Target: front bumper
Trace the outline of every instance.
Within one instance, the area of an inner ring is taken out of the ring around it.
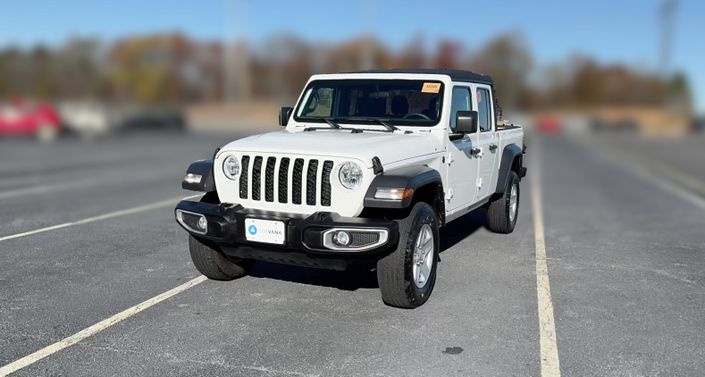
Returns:
[[[343,217],[331,212],[317,212],[309,216],[304,216],[276,212],[249,210],[237,204],[215,204],[183,200],[177,204],[175,211],[178,223],[193,236],[213,242],[229,257],[261,260],[279,263],[340,270],[347,268],[353,262],[373,261],[390,252],[397,245],[399,233],[398,225],[395,221],[374,219]],[[246,219],[270,220],[283,222],[285,231],[283,244],[279,245],[251,241],[247,239],[245,225]],[[385,237],[378,237],[378,242],[369,244],[365,247],[354,249],[331,249],[330,244],[330,234],[332,229],[343,229],[353,232],[378,232]],[[204,230],[183,220],[183,213],[205,217],[207,224]]]

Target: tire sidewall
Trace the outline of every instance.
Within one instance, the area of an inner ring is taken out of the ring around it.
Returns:
[[[518,219],[521,196],[521,192],[520,188],[519,179],[515,172],[511,172],[510,178],[508,183],[504,197],[505,217],[507,221],[508,229],[512,232]],[[512,222],[510,215],[511,206],[510,208],[511,188],[516,185],[517,191],[517,207],[515,215]]]
[[[407,294],[411,302],[415,302],[419,305],[425,302],[432,292],[435,285],[439,247],[439,236],[438,221],[431,206],[425,203],[420,203],[412,212],[411,224],[410,231],[405,240],[405,262],[404,275],[407,286]],[[432,230],[434,240],[433,259],[433,263],[428,281],[423,288],[418,288],[414,282],[413,271],[414,248],[416,240],[421,229],[424,224],[430,225]]]

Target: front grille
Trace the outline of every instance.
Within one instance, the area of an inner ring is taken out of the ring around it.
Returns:
[[[265,200],[268,202],[273,202],[274,198],[274,169],[276,161],[276,157],[268,157],[267,162],[265,176]]]
[[[257,201],[261,199],[261,174],[262,156],[255,156],[254,163],[252,173],[252,199]]]
[[[240,198],[247,199],[249,195],[253,201],[261,201],[263,196],[265,201],[272,202],[276,200],[280,203],[285,204],[289,203],[297,205],[305,204],[311,206],[331,206],[332,200],[331,180],[330,176],[334,165],[333,161],[325,160],[320,163],[318,159],[309,159],[297,158],[292,162],[289,157],[280,158],[269,156],[241,156],[242,170],[239,184]],[[264,173],[264,190],[262,190],[262,177]],[[250,169],[249,165],[251,158],[253,162]]]
[[[321,205],[326,206],[331,206],[331,189],[330,176],[333,165],[333,161],[325,161],[323,166],[321,188]]]
[[[292,204],[301,204],[302,179],[302,174],[304,159],[296,159],[294,164],[292,180],[293,180],[292,185]]]
[[[287,203],[288,193],[288,175],[290,158],[282,158],[280,163],[279,174],[278,178],[279,182],[278,197],[279,203]]]
[[[242,163],[242,168],[241,175],[239,180],[239,184],[240,198],[244,199],[248,199],[248,186],[249,168],[249,164],[250,156],[243,156],[241,161]]]
[[[317,173],[318,161],[316,160],[310,160],[309,162],[307,174],[307,184],[306,203],[309,205],[316,205],[316,186],[317,176],[316,178]]]

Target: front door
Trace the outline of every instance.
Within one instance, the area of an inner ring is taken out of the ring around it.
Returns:
[[[478,174],[479,160],[471,153],[476,143],[476,135],[468,134],[457,138],[453,137],[455,133],[456,113],[460,111],[467,111],[472,109],[471,86],[454,86],[452,95],[449,133],[453,139],[448,140],[448,151],[445,160],[449,185],[445,192],[446,208],[450,212],[466,207],[474,202],[477,194],[475,187]]]

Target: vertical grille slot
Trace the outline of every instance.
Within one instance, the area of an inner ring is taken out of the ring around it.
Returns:
[[[285,157],[281,159],[280,164],[278,176],[278,199],[279,203],[286,203],[288,194],[288,177],[289,165],[290,159]]]
[[[321,206],[331,206],[331,184],[330,177],[333,165],[333,161],[325,161],[323,165],[322,175],[321,190]]]
[[[241,161],[242,169],[239,181],[239,190],[240,194],[239,195],[241,199],[247,199],[248,195],[248,186],[249,170],[249,166],[250,156],[243,156]]]
[[[304,160],[299,158],[295,160],[294,165],[292,179],[292,200],[293,204],[301,204],[302,184],[302,177]]]
[[[276,159],[275,157],[268,157],[266,166],[265,175],[265,200],[268,202],[274,202],[274,174]]]
[[[310,160],[308,165],[307,174],[307,182],[306,199],[306,203],[311,206],[316,205],[316,192],[317,176],[318,160]]]
[[[252,200],[261,200],[261,167],[263,158],[260,156],[256,156],[254,160],[252,176]]]

